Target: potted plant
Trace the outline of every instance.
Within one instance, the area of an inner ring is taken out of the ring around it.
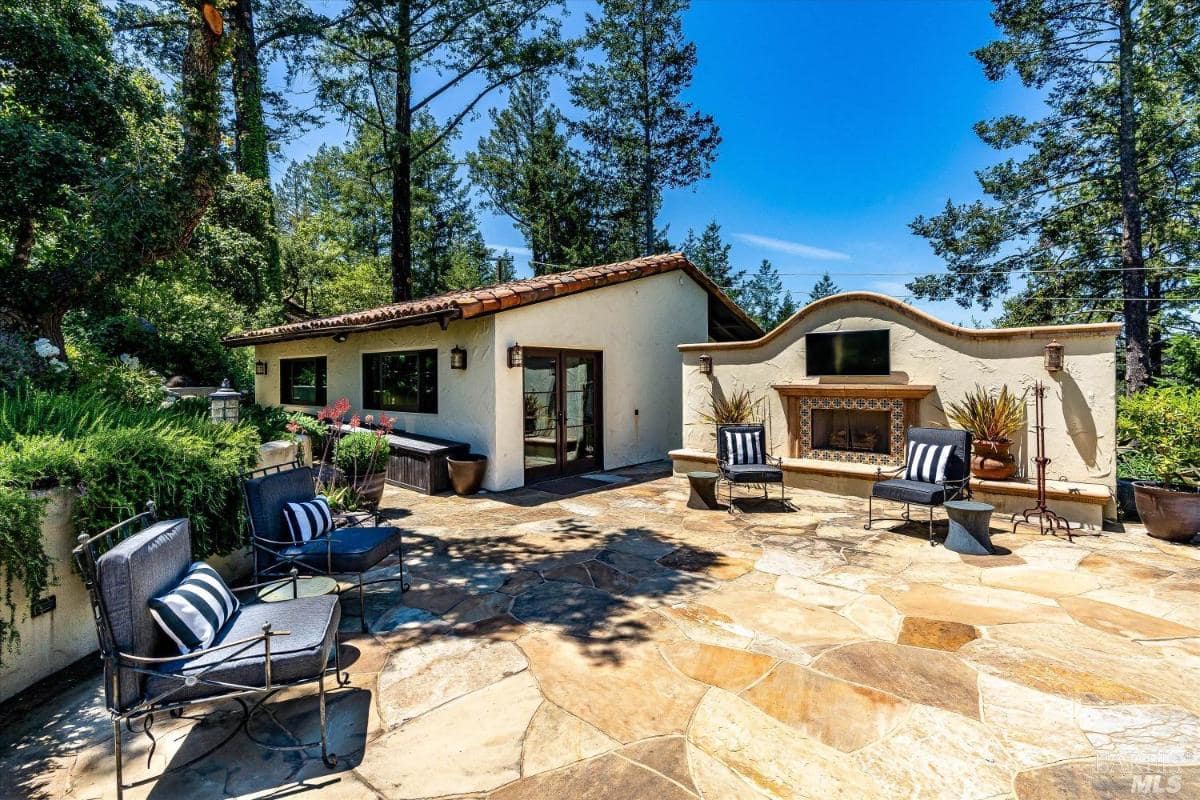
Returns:
[[[972,434],[971,472],[977,478],[989,480],[1007,480],[1016,473],[1015,459],[1009,451],[1013,441],[1012,437],[1025,426],[1025,398],[1009,392],[1005,385],[997,394],[976,385],[974,391],[966,395],[960,403],[950,402],[946,408],[946,414],[951,421]]]
[[[1117,419],[1118,439],[1121,444],[1119,471],[1134,479],[1134,495],[1137,511],[1150,536],[1168,541],[1187,542],[1200,532],[1200,388],[1165,387],[1146,390],[1121,400]]]
[[[481,487],[487,466],[487,457],[481,454],[469,453],[459,456],[453,456],[447,457],[447,465],[450,482],[455,493],[461,496],[476,494]]]
[[[350,419],[350,431],[338,439],[333,460],[335,467],[343,474],[362,505],[371,508],[377,507],[384,491],[387,467],[390,454],[390,448],[386,437],[392,426],[392,419],[381,414],[378,425],[371,430],[361,430],[359,417],[355,416]],[[370,424],[374,421],[369,415],[365,420]]]

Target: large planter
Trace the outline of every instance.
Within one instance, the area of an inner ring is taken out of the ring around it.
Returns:
[[[1011,442],[981,440],[974,440],[971,461],[971,472],[975,477],[986,480],[1006,480],[1012,477],[1016,471],[1016,466],[1014,458],[1009,452]]]
[[[487,457],[480,454],[469,453],[464,455],[447,458],[447,464],[451,486],[456,494],[462,496],[476,494],[479,490],[483,481],[487,466]]]
[[[1171,542],[1188,542],[1200,532],[1200,492],[1193,490],[1179,490],[1167,488],[1148,482],[1135,482],[1134,489],[1137,511],[1150,536]]]
[[[358,496],[360,503],[372,509],[378,508],[381,501],[386,484],[386,470],[362,475],[348,475],[349,484]]]

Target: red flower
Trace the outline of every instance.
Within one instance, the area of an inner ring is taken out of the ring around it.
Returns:
[[[395,422],[396,422],[396,418],[388,416],[387,414],[381,412],[378,423],[380,429],[386,432],[391,432]]]
[[[295,422],[289,422],[285,427],[287,431],[294,434],[299,433],[301,430],[300,426]]]
[[[350,417],[350,428],[359,428],[361,420],[357,414]]]

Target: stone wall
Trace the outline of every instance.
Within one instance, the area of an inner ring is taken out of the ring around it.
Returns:
[[[72,551],[77,544],[77,534],[71,518],[76,495],[72,490],[60,488],[36,493],[49,498],[41,528],[43,545],[52,560],[52,585],[49,591],[55,597],[56,609],[33,618],[29,617],[29,600],[22,585],[12,586],[13,600],[18,612],[16,627],[20,635],[19,650],[4,653],[0,674],[0,701],[5,700],[38,681],[98,650],[97,635],[87,592],[73,562]],[[296,443],[279,441],[266,443],[260,448],[259,466],[286,463],[296,457]],[[229,579],[243,577],[249,570],[248,550],[241,550],[226,556],[211,559],[211,563]],[[0,574],[0,594],[4,591],[4,579]]]

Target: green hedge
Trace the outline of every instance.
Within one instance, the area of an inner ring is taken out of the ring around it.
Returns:
[[[278,424],[279,415],[267,412],[240,426],[214,425],[192,404],[161,409],[114,404],[87,393],[53,393],[25,390],[0,396],[0,564],[11,586],[19,579],[33,598],[48,588],[49,562],[39,537],[46,500],[29,496],[29,490],[59,485],[76,487],[81,491],[73,513],[78,533],[94,534],[140,511],[147,500],[154,500],[162,517],[186,516],[192,520],[194,554],[198,559],[229,552],[244,544],[243,513],[237,475],[255,466],[260,439],[258,425],[270,430]],[[16,610],[10,594],[8,622],[0,618],[0,645],[14,646]]]
[[[1180,387],[1150,388],[1119,401],[1116,433],[1121,447],[1119,458],[1119,473],[1122,477],[1153,480],[1167,485],[1194,486],[1200,481],[1200,389]]]

